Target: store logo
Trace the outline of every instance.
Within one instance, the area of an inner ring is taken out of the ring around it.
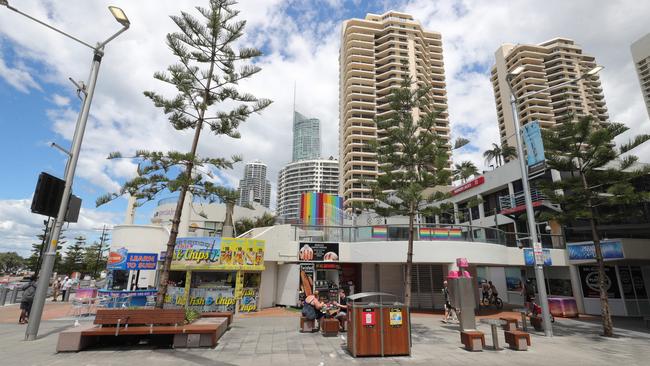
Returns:
[[[586,284],[588,288],[594,291],[600,291],[599,280],[598,272],[596,271],[597,272],[592,272],[587,275],[585,279]],[[609,291],[612,285],[611,279],[605,273],[605,280],[604,278],[606,292],[607,291]]]

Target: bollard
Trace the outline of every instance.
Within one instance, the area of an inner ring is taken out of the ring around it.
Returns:
[[[5,287],[0,287],[0,306],[4,306],[6,301],[8,290],[9,292],[9,289]]]
[[[12,304],[16,303],[17,299],[17,297],[19,289],[16,287],[14,287],[11,291],[10,296],[9,303]]]

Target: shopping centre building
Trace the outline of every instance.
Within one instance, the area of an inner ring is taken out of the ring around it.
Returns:
[[[197,216],[182,222],[170,279],[169,306],[182,306],[185,301],[203,311],[233,310],[240,300],[239,310],[250,311],[276,306],[295,306],[306,293],[319,289],[320,296],[333,296],[340,287],[352,292],[381,291],[403,296],[405,263],[407,247],[407,226],[401,217],[385,218],[361,215],[353,221],[346,217],[341,226],[280,225],[254,229],[233,239],[225,238],[205,229],[207,219]],[[414,249],[412,279],[412,307],[421,310],[443,309],[442,283],[460,256],[470,262],[469,272],[477,279],[476,286],[483,279],[493,282],[505,304],[522,305],[521,283],[534,277],[532,250],[528,246],[518,166],[515,160],[453,189],[449,201],[455,209],[448,213],[418,220]],[[646,216],[634,222],[606,226],[602,233],[611,308],[614,315],[631,316],[650,313],[650,302],[647,291],[650,286],[650,236],[646,236],[650,220]],[[537,223],[545,254],[544,274],[550,298],[574,298],[580,313],[599,314],[600,308],[595,273],[594,247],[580,226],[564,227],[553,221]],[[136,253],[156,253],[161,261],[168,236],[168,227],[159,221],[149,225],[120,225],[115,227],[111,252],[123,248]],[[537,213],[558,210],[541,193],[533,190],[533,204]],[[158,271],[141,273],[137,288],[156,285]],[[540,179],[561,179],[561,174],[541,171],[531,177],[531,184]],[[480,197],[479,206],[467,207],[473,197]],[[166,207],[161,204],[153,217],[160,218]],[[641,204],[647,213],[647,204]]]

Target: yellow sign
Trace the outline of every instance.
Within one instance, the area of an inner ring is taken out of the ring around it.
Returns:
[[[188,269],[197,270],[236,270],[259,271],[264,270],[264,261],[265,241],[261,240],[242,238],[229,238],[208,237],[204,238],[178,238],[174,252],[171,269],[174,270],[184,270]]]
[[[389,316],[389,324],[392,326],[401,326],[403,321],[401,309],[397,308],[393,308],[395,309],[390,309]]]

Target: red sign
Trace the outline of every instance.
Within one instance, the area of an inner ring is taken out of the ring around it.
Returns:
[[[370,327],[376,325],[376,318],[374,309],[364,309],[362,313],[362,325],[364,326],[368,326]]]
[[[484,184],[485,180],[484,176],[479,176],[479,177],[460,186],[453,189],[451,192],[452,195],[456,195],[467,190],[474,188],[480,185]]]

